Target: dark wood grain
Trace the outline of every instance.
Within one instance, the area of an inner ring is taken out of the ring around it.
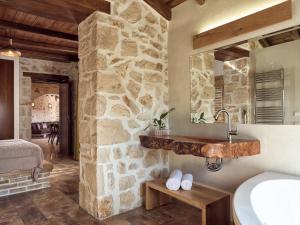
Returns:
[[[77,62],[78,60],[78,56],[57,54],[43,52],[37,51],[32,51],[24,49],[20,49],[23,57],[30,58],[47,60],[51,61],[66,62]]]
[[[13,44],[15,47],[24,49],[32,51],[33,50],[44,52],[47,52],[57,54],[67,54],[77,56],[78,52],[78,48],[63,46],[52,44],[44,43],[35,41],[27,40],[16,38],[13,39]],[[9,42],[10,37],[8,36],[0,36],[0,44],[3,45],[7,45]]]
[[[245,156],[250,156],[260,154],[260,140],[242,140],[240,139],[229,142],[228,140],[206,139],[199,138],[195,137],[175,136],[153,136],[142,135],[140,138],[141,146],[152,149],[160,149],[171,150],[178,154],[185,154],[192,155],[200,157],[217,158],[233,158]]]
[[[172,8],[176,7],[177,6],[186,1],[187,0],[168,0],[166,3]]]
[[[19,39],[14,39],[13,45],[21,51],[23,57],[32,58],[36,58],[55,61],[66,62],[74,61],[78,61],[78,57],[77,48],[73,48],[55,45],[44,43],[25,40]],[[9,42],[9,38],[5,37],[0,37],[0,47],[2,47],[6,46]]]
[[[205,4],[205,0],[195,0],[199,3],[198,4],[202,5]]]
[[[93,5],[90,0],[85,2],[81,1],[54,0],[0,0],[0,6],[15,9],[19,11],[33,15],[41,16],[46,18],[64,22],[79,24],[81,22],[96,10],[101,12],[110,13],[110,3],[106,1],[102,0],[94,0]]]
[[[153,8],[160,14],[168,20],[171,20],[172,17],[171,12],[171,7],[170,7],[166,4],[164,3],[160,0],[143,0]]]
[[[0,140],[7,139],[13,139],[14,137],[14,61],[10,60],[6,60],[0,59]]]
[[[0,6],[0,21],[5,21],[0,28],[0,36],[2,37],[0,47],[7,46],[8,44],[7,38],[12,38],[15,46],[21,50],[23,56],[32,58],[68,62],[77,57],[78,45],[77,37],[78,35],[78,25],[73,23],[63,22],[57,20],[53,20],[43,17],[25,13],[12,8],[5,8]],[[52,33],[52,35],[48,35],[48,31]]]
[[[230,48],[222,49],[218,50],[214,52],[215,59],[221,61],[229,61],[238,59],[251,56],[250,55],[250,52],[247,50],[236,47],[228,47]]]
[[[69,77],[67,76],[60,75],[48,74],[38,73],[24,72],[23,75],[25,77],[30,77],[32,82],[35,83],[69,83]]]
[[[78,35],[74,35],[72,34],[55,31],[37,27],[23,24],[19,23],[12,22],[10,21],[0,20],[0,27],[2,28],[6,28],[24,31],[25,32],[38,34],[61,39],[66,39],[70,41],[74,41],[77,42],[78,40]]]
[[[231,38],[268,26],[287,20],[292,18],[292,4],[291,0],[282,3],[274,6],[253,14],[234,21],[218,27],[204,32],[194,36],[193,40],[193,44],[194,50],[211,44]]]
[[[109,1],[101,0],[82,0],[78,1],[70,0],[56,0],[57,4],[61,4],[61,2],[69,3],[72,4],[86,8],[93,9],[91,10],[103,12],[109,14],[111,10],[110,3]],[[51,0],[51,4],[53,1],[55,0]]]
[[[59,117],[60,123],[59,127],[60,149],[60,153],[67,156],[67,155],[72,154],[71,137],[71,119],[70,113],[71,115],[70,108],[71,99],[70,92],[69,83],[60,83],[59,92],[60,99],[59,102]]]

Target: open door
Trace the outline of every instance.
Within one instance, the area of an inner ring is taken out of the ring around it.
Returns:
[[[60,119],[59,117],[60,123],[59,133],[60,143],[60,153],[66,156],[72,154],[71,143],[71,139],[70,135],[71,131],[70,110],[70,92],[69,83],[61,83],[60,86],[60,94],[59,92],[60,98],[59,109]]]

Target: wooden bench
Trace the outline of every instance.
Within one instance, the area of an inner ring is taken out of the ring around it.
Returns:
[[[202,221],[201,225],[231,225],[230,210],[230,195],[227,193],[219,191],[206,187],[194,184],[191,191],[186,191],[180,190],[176,191],[172,191],[166,188],[165,184],[167,180],[155,180],[146,182],[146,195],[145,206],[146,210],[150,210],[170,202],[173,198],[183,202],[196,208],[201,209],[202,217]]]

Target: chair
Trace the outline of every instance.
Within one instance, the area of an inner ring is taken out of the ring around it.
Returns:
[[[48,144],[50,141],[53,143],[52,138],[53,140],[54,130],[54,124],[50,124],[49,127],[50,125],[50,132],[48,140]]]
[[[51,131],[49,136],[48,143],[50,140],[51,144],[53,144],[56,137],[57,141],[56,139],[56,145],[58,145],[59,141],[59,124],[51,124]]]

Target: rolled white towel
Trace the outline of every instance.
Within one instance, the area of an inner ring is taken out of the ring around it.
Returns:
[[[182,175],[182,171],[178,169],[174,170],[173,170],[170,175],[166,183],[166,187],[170,190],[175,191],[179,190],[181,183]]]
[[[191,190],[193,182],[193,175],[191,174],[184,174],[183,178],[182,176],[181,187],[182,189],[187,191],[190,190]]]

